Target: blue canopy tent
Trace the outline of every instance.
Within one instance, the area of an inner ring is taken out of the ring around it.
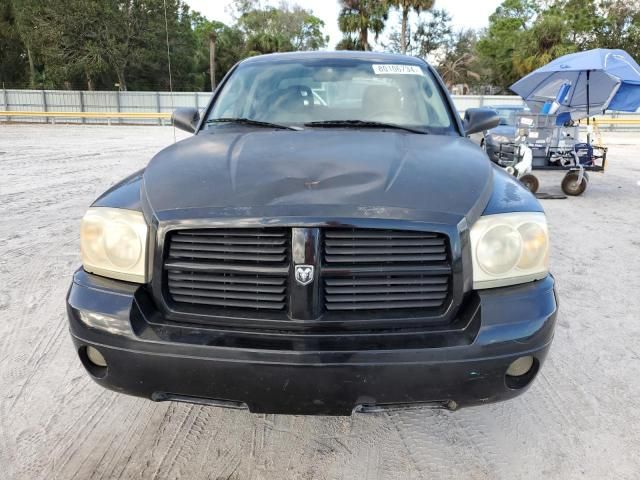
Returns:
[[[640,67],[631,56],[622,50],[596,49],[563,56],[532,72],[511,86],[511,90],[520,95],[534,112],[543,112],[545,105],[555,102],[554,110],[561,120],[588,118],[595,113],[603,113],[607,110],[634,112],[640,107]]]

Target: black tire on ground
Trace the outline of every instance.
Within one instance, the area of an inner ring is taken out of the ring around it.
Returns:
[[[588,179],[586,176],[583,176],[582,181],[578,184],[579,172],[575,171],[569,171],[565,176],[562,181],[561,186],[563,192],[567,195],[573,196],[577,196],[581,195],[585,191],[587,187]]]
[[[519,179],[522,184],[532,193],[536,193],[539,188],[539,180],[535,175],[531,174],[525,174]]]

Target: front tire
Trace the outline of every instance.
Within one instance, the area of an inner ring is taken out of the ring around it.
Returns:
[[[582,194],[586,190],[588,181],[586,175],[583,175],[582,181],[579,183],[579,172],[575,171],[569,171],[565,176],[562,181],[561,186],[562,190],[566,195],[573,196],[578,196]]]

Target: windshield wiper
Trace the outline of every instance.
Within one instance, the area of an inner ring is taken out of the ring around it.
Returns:
[[[328,120],[326,121],[317,121],[305,123],[304,126],[317,127],[344,127],[367,128],[384,128],[397,129],[420,134],[427,134],[428,132],[419,129],[413,128],[391,123],[373,121],[357,120]]]
[[[247,118],[241,118],[224,117],[220,118],[210,119],[205,122],[206,124],[221,123],[232,123],[255,126],[269,128],[273,128],[291,130],[301,130],[301,128],[297,127],[283,125],[267,122],[260,121]]]

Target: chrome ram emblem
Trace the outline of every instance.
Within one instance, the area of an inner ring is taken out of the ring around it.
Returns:
[[[310,284],[313,280],[314,266],[310,265],[295,265],[295,278],[298,283],[302,285],[306,285]]]

